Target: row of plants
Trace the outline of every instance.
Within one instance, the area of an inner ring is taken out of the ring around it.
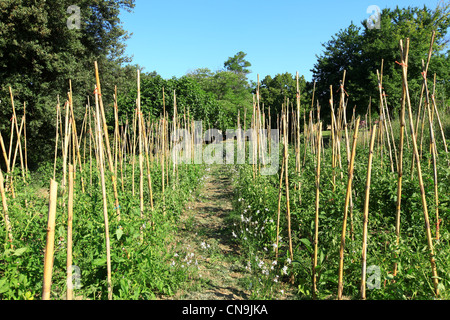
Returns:
[[[111,185],[107,188],[111,257],[113,299],[154,299],[160,295],[173,295],[179,287],[188,286],[192,273],[186,268],[174,268],[171,264],[177,254],[170,249],[170,244],[174,239],[181,213],[187,201],[195,197],[197,187],[202,184],[203,165],[181,165],[177,167],[176,177],[171,174],[165,189],[165,205],[163,205],[161,187],[161,168],[157,162],[153,162],[151,172],[153,187],[154,208],[152,212],[149,204],[148,189],[146,185],[144,191],[146,207],[142,219],[139,202],[139,191],[134,195],[131,187],[132,169],[130,165],[126,166],[124,174],[125,183],[123,192],[119,194],[121,217],[120,222],[115,214],[114,199]],[[44,252],[46,240],[47,217],[49,204],[48,188],[53,172],[53,164],[47,164],[29,176],[25,184],[19,176],[15,178],[16,199],[8,198],[8,209],[14,240],[10,244],[4,223],[0,223],[0,237],[4,239],[0,256],[0,299],[41,299],[43,280]],[[78,172],[75,177],[73,220],[73,271],[72,282],[75,298],[96,300],[107,299],[105,235],[100,180],[95,160],[92,160],[92,167],[89,163],[84,165],[82,174]],[[67,195],[61,187],[58,193],[55,234],[55,244],[51,299],[64,299],[67,287],[66,275],[67,231]],[[84,177],[85,191],[81,191],[81,175]],[[135,184],[139,186],[139,175],[135,175]],[[62,177],[57,175],[57,182]],[[122,182],[119,176],[118,185]]]
[[[280,190],[281,159],[278,174],[270,176],[254,175],[253,164],[238,165],[234,186],[233,238],[244,248],[243,262],[252,273],[252,284],[256,284],[251,297],[260,300],[280,297],[280,281],[294,289],[298,299],[313,299],[313,253],[314,247],[317,155],[307,149],[300,173],[296,172],[295,150],[289,147],[288,168],[290,216],[293,260],[289,249],[288,222],[285,190]],[[406,149],[404,154],[400,238],[399,246],[396,242],[397,172],[391,172],[385,154],[383,164],[379,152],[374,154],[370,190],[367,253],[367,299],[435,299],[432,275],[419,187],[417,176],[410,172],[412,156],[411,149]],[[326,147],[322,152],[319,196],[318,254],[316,270],[318,299],[335,299],[338,288],[338,275],[339,255],[348,173],[347,168],[333,168],[331,163],[332,149]],[[361,292],[363,208],[364,203],[369,149],[361,144],[356,148],[352,193],[352,205],[349,210],[344,255],[344,299],[358,299]],[[439,298],[449,299],[448,289],[450,285],[450,228],[448,222],[450,211],[450,169],[445,161],[446,155],[443,151],[439,153],[438,174],[440,237],[436,241],[436,225],[434,197],[433,170],[426,162],[431,155],[424,152],[422,171],[430,215],[430,227],[432,231],[440,293]],[[398,265],[397,275],[392,275],[395,261]],[[345,158],[345,148],[342,146],[341,155]],[[333,188],[333,173],[337,179]],[[277,242],[277,224],[279,229]]]

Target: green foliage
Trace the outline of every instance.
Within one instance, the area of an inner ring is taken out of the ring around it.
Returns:
[[[151,171],[156,209],[152,212],[148,203],[144,212],[144,219],[140,218],[139,197],[131,194],[131,166],[126,166],[125,192],[120,192],[121,220],[117,221],[113,206],[112,185],[107,185],[109,209],[109,217],[113,294],[114,299],[155,299],[157,295],[173,295],[179,288],[187,286],[195,270],[170,265],[175,254],[168,245],[173,241],[173,236],[177,231],[180,215],[187,201],[191,200],[195,190],[193,186],[201,185],[202,165],[179,166],[177,184],[170,176],[171,187],[166,189],[166,215],[163,214],[161,187],[160,180],[161,169],[155,162]],[[52,175],[52,165],[48,164],[33,174],[33,184],[25,185],[18,178],[16,184],[16,199],[8,199],[8,207],[11,218],[14,249],[11,249],[8,242],[3,242],[0,252],[0,299],[9,300],[40,299],[42,293],[43,251],[45,247],[48,206],[47,183]],[[90,181],[89,164],[84,169],[84,181],[87,182],[85,193],[81,192],[81,173],[77,173],[76,179],[73,227],[73,264],[77,266],[80,272],[80,287],[74,287],[74,296],[92,300],[107,299],[105,234],[103,217],[102,196],[97,169],[94,161],[93,168],[92,185]],[[61,189],[58,195],[56,222],[54,262],[52,281],[52,299],[64,299],[66,290],[67,218],[67,193],[63,196]],[[3,223],[0,223],[0,239],[7,239],[7,234]],[[135,184],[139,186],[139,178],[137,174]],[[146,200],[149,191],[144,188]]]
[[[270,114],[272,121],[272,127],[276,126],[277,115],[281,113],[283,103],[286,106],[289,100],[289,108],[293,105],[295,111],[297,107],[296,103],[297,89],[296,76],[287,72],[283,74],[277,74],[272,78],[269,74],[261,81],[260,88],[260,105],[264,104],[265,109],[266,111],[270,107]],[[306,87],[306,82],[303,76],[299,76],[300,109],[301,116],[305,110],[310,110],[311,104]],[[256,89],[254,89],[253,93],[256,93]]]
[[[251,283],[260,285],[252,288],[252,298],[277,298],[280,283],[288,284],[293,274],[299,299],[310,299],[312,295],[312,265],[315,207],[315,155],[308,150],[300,176],[295,171],[295,154],[290,148],[289,165],[290,209],[294,260],[290,261],[287,228],[285,188],[282,189],[278,259],[275,259],[276,228],[278,204],[279,175],[253,177],[253,167],[247,164],[239,166],[235,182],[235,195],[233,219],[235,240],[242,246],[244,254],[242,260],[252,272]],[[424,226],[422,206],[417,177],[411,178],[409,171],[412,157],[411,150],[405,146],[402,197],[401,227],[400,244],[396,245],[395,225],[397,193],[397,173],[391,173],[386,153],[383,165],[379,153],[375,153],[372,168],[372,182],[370,188],[367,266],[375,265],[381,269],[380,289],[367,290],[367,299],[434,299],[431,269]],[[325,148],[322,160],[320,184],[318,262],[317,268],[319,299],[334,299],[337,292],[339,253],[346,190],[347,170],[342,170],[343,177],[341,181],[339,168],[335,169],[336,183],[334,191],[332,186],[331,148]],[[368,147],[358,146],[355,161],[353,187],[353,205],[348,218],[346,244],[344,254],[344,295],[351,299],[360,299],[362,230],[363,224],[363,209],[367,168]],[[448,298],[447,288],[450,283],[448,268],[450,253],[448,246],[450,230],[448,225],[441,223],[440,241],[433,240],[435,251],[442,299]],[[438,165],[438,182],[440,202],[440,217],[444,222],[448,217],[450,187],[448,181],[450,172],[444,154]],[[432,235],[435,236],[436,226],[432,169],[426,165],[422,165]],[[398,273],[393,283],[392,271],[394,261],[398,262]],[[346,149],[342,146],[341,155],[346,159]],[[278,274],[277,282],[273,281]]]
[[[125,44],[128,34],[122,27],[119,17],[120,9],[130,11],[134,6],[134,0],[94,1],[82,0],[75,3],[80,9],[80,29],[68,29],[67,22],[71,15],[67,10],[75,2],[67,0],[45,1],[17,0],[9,0],[0,2],[0,98],[1,102],[0,107],[0,128],[6,140],[9,129],[9,120],[13,114],[9,97],[9,85],[13,90],[16,107],[19,114],[23,111],[23,103],[27,104],[27,134],[36,138],[29,141],[29,165],[35,168],[39,162],[47,160],[51,154],[51,140],[54,134],[55,120],[57,99],[58,95],[62,105],[67,98],[70,79],[72,84],[76,117],[81,120],[88,95],[93,101],[94,81],[94,61],[98,61],[102,82],[105,88],[102,93],[105,105],[113,101],[114,84],[126,89],[129,68],[122,68],[120,64],[131,61],[124,54]]]
[[[423,8],[413,7],[389,9],[383,9],[381,13],[380,29],[369,29],[364,20],[361,27],[352,22],[350,26],[336,33],[327,43],[323,44],[324,52],[320,55],[312,71],[313,77],[317,82],[317,96],[324,111],[324,116],[328,117],[329,111],[330,84],[334,91],[339,90],[339,82],[343,76],[343,71],[346,70],[345,89],[348,94],[348,105],[352,108],[355,104],[360,114],[365,114],[371,96],[372,100],[372,110],[376,110],[379,103],[379,97],[377,75],[376,70],[381,71],[381,60],[384,59],[383,72],[383,88],[387,95],[387,103],[390,110],[399,110],[402,91],[402,87],[398,85],[401,81],[401,67],[395,62],[400,60],[399,47],[399,39],[410,38],[408,70],[409,87],[414,108],[418,105],[422,78],[421,74],[422,70],[421,60],[427,60],[432,31],[437,31],[427,79],[432,80],[432,74],[437,73],[437,85],[440,93],[448,101],[450,90],[447,79],[449,71],[449,53],[444,51],[447,45],[446,36],[450,22],[450,5],[446,4],[432,10],[425,6]],[[431,80],[428,88],[432,88]]]
[[[231,71],[235,73],[241,73],[245,75],[251,72],[247,68],[251,66],[251,63],[244,59],[247,54],[242,51],[240,51],[232,57],[229,57],[227,61],[225,61],[224,66],[225,70]]]

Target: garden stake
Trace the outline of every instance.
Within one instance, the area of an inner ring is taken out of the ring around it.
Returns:
[[[42,300],[50,300],[51,284],[53,264],[54,247],[55,229],[56,208],[57,200],[57,188],[58,184],[53,180],[51,180],[50,189],[49,206],[48,215],[47,238],[46,246],[44,256],[44,266],[43,287]]]
[[[317,135],[318,135],[317,140],[317,155],[316,178],[316,187],[315,210],[315,225],[314,248],[314,253],[312,275],[313,273],[313,298],[316,299],[317,291],[317,281],[316,270],[317,266],[318,246],[318,237],[319,215],[319,208],[320,186],[320,173],[321,167],[320,169],[321,163],[320,165],[321,160],[320,155],[321,157],[321,147],[322,127],[322,123],[319,123],[319,129]]]
[[[368,162],[368,168],[366,181],[365,194],[364,206],[363,219],[363,233],[362,256],[362,264],[361,291],[361,299],[366,300],[366,266],[367,244],[367,235],[369,203],[372,164],[374,143],[375,139],[376,131],[376,124],[375,124],[372,131],[372,135],[370,143]]]
[[[358,116],[356,123],[356,125],[353,137],[352,152],[351,156],[350,165],[348,169],[348,180],[346,196],[345,201],[344,214],[342,231],[341,238],[340,254],[339,263],[339,268],[338,291],[338,299],[340,300],[342,299],[343,285],[343,272],[344,254],[344,250],[346,233],[346,229],[348,209],[350,196],[352,188],[353,174],[353,170],[354,162],[356,151],[356,144],[358,135],[358,131],[360,119]]]
[[[67,275],[67,285],[66,300],[73,300],[73,293],[72,272],[73,274],[72,265],[72,235],[73,213],[74,187],[74,168],[72,164],[69,164],[69,179],[68,202],[68,214],[67,237],[67,261],[66,265]]]
[[[2,171],[0,169],[0,191],[2,200],[3,210],[3,215],[5,223],[5,226],[8,233],[8,237],[10,244],[10,248],[14,250],[13,242],[12,229],[8,213],[7,201],[4,186],[4,180]]]
[[[433,280],[435,291],[435,295],[439,297],[438,279],[435,260],[434,256],[434,252],[431,233],[428,212],[425,191],[423,182],[419,155],[417,146],[417,142],[415,136],[414,127],[412,121],[412,111],[409,93],[407,78],[407,74],[405,66],[403,49],[403,43],[400,38],[400,51],[402,59],[402,76],[405,89],[406,93],[406,99],[408,106],[408,110],[410,126],[411,135],[413,144],[413,148],[415,156],[417,166],[417,170],[421,194],[425,224],[426,228],[426,232],[428,243]],[[406,40],[406,50],[409,51],[409,37]]]
[[[108,294],[108,300],[112,300],[112,294],[111,271],[111,263],[110,242],[109,233],[108,210],[107,197],[105,181],[104,162],[103,144],[100,115],[99,104],[99,93],[96,86],[95,94],[96,110],[96,117],[97,123],[96,123],[98,139],[98,143],[99,165],[101,182],[103,201],[103,209],[105,232],[105,236],[107,261],[107,272]]]

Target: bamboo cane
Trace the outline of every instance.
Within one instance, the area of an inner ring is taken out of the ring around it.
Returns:
[[[144,181],[143,180],[143,148],[144,150],[143,141],[143,125],[142,127],[143,122],[141,118],[142,116],[141,110],[140,81],[140,69],[137,72],[137,118],[139,131],[138,135],[139,145],[139,156],[140,182],[139,186],[140,194],[140,212],[141,218],[143,218],[144,210],[144,204],[143,185]]]
[[[285,165],[284,154],[283,156],[282,166],[281,170],[279,182],[278,202],[277,217],[276,237],[276,241],[275,252],[276,260],[278,257],[279,235],[280,218],[281,210],[282,187],[283,183]]]
[[[92,131],[91,116],[91,109],[89,105],[88,106],[89,115],[88,113],[89,123],[89,155],[90,173],[90,185],[92,188],[92,140],[94,140],[94,145],[95,143],[95,139],[93,139]]]
[[[11,174],[15,173],[14,172],[15,165],[16,161],[16,157],[18,152],[18,149],[20,149],[20,143],[19,143],[21,136],[24,122],[24,118],[22,118],[21,124],[20,128],[18,132],[18,142],[17,142],[14,154],[13,162],[12,163]]]
[[[382,138],[383,137],[382,133],[384,128],[386,135],[386,139],[388,143],[388,148],[390,160],[391,172],[394,172],[394,168],[392,154],[391,146],[388,128],[387,129],[387,124],[385,111],[383,99],[382,85],[381,78],[382,80],[382,75],[380,75],[378,69],[377,71],[378,81],[378,85],[380,101],[380,116],[382,116],[382,119],[379,119],[383,122],[380,126],[380,132]],[[383,125],[385,126],[381,129],[382,124]]]
[[[423,182],[419,155],[417,146],[417,142],[415,136],[414,127],[412,121],[412,111],[407,80],[406,65],[403,59],[404,56],[403,51],[403,43],[400,38],[400,51],[402,59],[402,74],[403,82],[405,87],[406,95],[406,102],[407,100],[411,135],[413,144],[413,148],[415,156],[417,166],[417,170],[421,194],[426,231],[429,252],[434,285],[435,289],[435,295],[439,297],[438,279],[435,260],[434,255],[434,250],[433,246],[428,213],[425,191]],[[407,38],[406,50],[409,50],[409,38]]]
[[[116,177],[114,173],[113,161],[111,153],[108,131],[105,114],[103,105],[99,75],[97,60],[94,63],[95,68],[96,86],[96,90],[98,94],[100,109],[103,122],[103,128],[105,140],[107,155],[107,162],[109,166],[109,170],[111,174],[111,178],[112,182],[115,201],[115,209],[118,221],[120,218],[120,208],[117,188]],[[98,114],[99,119],[100,118],[100,114]]]
[[[416,135],[417,135],[419,127],[421,108],[424,90],[425,88],[423,83],[422,83],[420,99],[419,104],[416,121],[416,126],[415,131]],[[425,67],[425,72],[428,72],[428,69],[432,53],[433,46],[435,38],[435,31],[433,30],[431,37],[430,44],[428,52],[426,68]],[[414,157],[411,162],[411,179],[414,177],[413,172],[415,164]],[[416,155],[413,153],[412,158]],[[425,114],[425,109],[424,111],[424,116]],[[423,131],[423,126],[422,128],[422,133]],[[424,122],[422,119],[422,123]]]
[[[344,131],[345,137],[347,157],[347,170],[350,164],[350,144],[348,134],[348,126],[346,114],[347,113],[346,109],[345,96],[345,91],[344,86],[345,80],[346,70],[344,70],[343,78],[340,83],[340,89],[341,93],[340,100],[340,108],[342,108],[343,120]],[[353,241],[354,238],[353,225],[353,197],[351,192],[350,197],[350,235]]]
[[[336,169],[335,160],[335,156],[336,158],[335,151],[336,147],[335,146],[335,129],[334,131],[335,124],[335,120],[333,102],[333,95],[332,86],[330,86],[330,98],[329,102],[331,110],[332,115],[331,116],[331,131],[332,151],[332,164],[333,178],[332,176],[333,192],[335,189],[336,180],[336,176],[335,167]]]
[[[375,123],[372,133],[370,144],[368,162],[368,168],[366,181],[365,194],[364,208],[363,217],[363,233],[362,256],[362,264],[361,291],[361,297],[364,301],[366,298],[366,266],[367,244],[367,240],[368,218],[370,189],[371,179],[371,171],[372,167],[373,151],[375,139],[376,131],[376,125]]]
[[[0,191],[2,200],[3,210],[3,215],[5,223],[5,226],[7,231],[11,249],[14,249],[13,240],[12,229],[8,213],[7,199],[4,187],[4,179],[2,171],[0,169]]]
[[[110,246],[109,229],[107,197],[106,191],[105,178],[103,154],[103,141],[101,133],[101,125],[99,105],[99,93],[96,86],[95,94],[96,112],[96,118],[97,122],[96,124],[98,137],[99,161],[99,167],[101,179],[101,183],[103,200],[103,210],[105,230],[106,253],[107,257],[107,272],[108,294],[108,299],[112,301],[112,294],[111,271],[111,259]]]
[[[293,249],[292,245],[291,228],[291,215],[290,208],[289,189],[288,168],[288,159],[289,155],[288,150],[288,142],[287,129],[286,116],[284,115],[284,148],[285,172],[285,176],[286,198],[287,212],[288,232],[290,259],[293,260]],[[293,284],[293,278],[292,276],[291,281]]]
[[[344,214],[342,231],[341,240],[340,252],[339,265],[338,293],[338,299],[340,300],[342,299],[343,285],[343,272],[344,254],[344,250],[346,233],[346,229],[348,209],[350,196],[352,187],[353,175],[353,170],[354,162],[356,151],[356,143],[357,141],[360,117],[358,117],[353,137],[352,151],[350,163],[348,170],[348,180],[346,196],[345,201]]]
[[[27,153],[27,143],[26,126],[26,104],[24,101],[24,110],[23,114],[24,124],[24,152],[25,170],[25,176],[28,176],[28,170]]]
[[[383,92],[384,101],[385,113],[390,130],[392,142],[392,146],[394,151],[395,163],[398,168],[398,154],[395,142],[394,134],[390,117],[387,105],[387,101],[385,92]]]
[[[402,100],[400,116],[400,131],[399,154],[398,163],[397,167],[398,173],[397,201],[396,208],[396,245],[398,246],[400,242],[400,232],[401,210],[402,181],[403,175],[403,163],[404,141],[405,128],[406,124],[405,119],[406,95],[406,92],[404,84],[402,87]],[[406,65],[405,68],[407,68],[408,60],[408,55],[409,51],[408,49],[404,51],[405,56],[402,57]],[[395,260],[394,265],[393,276],[395,277],[397,273],[397,268],[398,264]],[[406,44],[409,45],[409,42]],[[398,258],[398,256],[395,257]]]
[[[442,124],[437,107],[437,105],[435,99],[435,94],[431,95],[431,98],[436,116],[436,117],[438,121],[440,131],[442,140],[443,142],[444,149],[447,155],[448,155],[448,149],[444,132]],[[449,162],[449,167],[450,165],[450,160]]]
[[[63,177],[62,186],[65,191],[67,175],[67,160],[68,156],[69,138],[70,138],[69,131],[69,106],[67,101],[65,104],[66,111],[65,118],[65,130],[64,132],[65,134],[63,142],[64,143],[63,156]]]
[[[47,239],[44,257],[44,266],[43,287],[42,300],[50,300],[51,287],[51,283],[53,264],[55,229],[56,208],[57,200],[57,182],[51,179],[50,190],[48,217],[47,235]]]
[[[4,159],[6,164],[7,169],[7,173],[9,177],[10,183],[10,185],[9,185],[13,200],[15,197],[14,187],[13,180],[13,175],[9,173],[11,173],[10,165],[10,161],[6,152],[6,150],[3,139],[1,133],[0,134],[0,142],[3,154]]]
[[[147,180],[149,192],[150,200],[151,210],[154,211],[153,196],[152,182],[151,175],[151,171],[149,159],[149,149],[148,142],[145,131],[145,123],[143,119],[141,117],[143,132],[143,136],[145,152],[145,156],[147,173]]]
[[[72,136],[73,157],[74,159],[73,163],[74,169],[74,178],[75,180],[77,160],[80,167],[81,183],[82,191],[84,194],[85,190],[84,185],[83,168],[81,160],[81,156],[79,151],[79,147],[77,131],[75,118],[74,113],[73,98],[72,91],[72,87],[71,80],[69,80],[70,91],[69,92],[69,104],[72,121],[72,132],[71,130]]]
[[[433,178],[434,184],[435,204],[436,226],[436,240],[439,240],[440,236],[439,227],[439,207],[438,186],[438,182],[436,160],[436,146],[433,127],[433,118],[429,98],[429,94],[426,75],[425,66],[424,62],[422,59],[423,77],[425,92],[425,106],[427,110],[428,114],[429,125],[430,141],[430,146],[433,164]]]
[[[69,164],[69,174],[68,207],[68,214],[67,237],[67,261],[66,265],[67,275],[67,286],[66,299],[71,300],[73,299],[72,266],[72,235],[73,213],[74,187],[74,168],[72,164]]]
[[[22,151],[21,140],[19,134],[19,129],[15,108],[14,99],[11,87],[9,87],[10,97],[12,105],[13,113],[13,117],[12,122],[13,120],[13,126],[16,130],[16,134],[18,135],[17,142],[17,146],[18,144],[22,173],[23,180],[25,183],[25,173],[23,155]],[[14,164],[11,166],[14,167]],[[9,159],[11,159],[10,156]]]
[[[5,161],[5,163],[7,170],[8,175],[10,172],[10,165],[8,157],[4,143],[3,137],[2,136],[0,131],[0,144],[2,149],[3,157]]]
[[[318,238],[319,216],[319,209],[320,187],[320,182],[321,160],[321,149],[322,127],[322,123],[319,123],[319,126],[317,142],[317,154],[316,177],[316,187],[315,210],[315,227],[314,246],[313,269],[312,268],[313,286],[313,297],[315,300],[317,293],[317,279],[316,272],[318,256]]]
[[[133,114],[133,125],[132,132],[133,130],[132,150],[132,194],[134,198],[135,192],[135,168],[136,144],[136,140],[137,120],[137,108],[136,108],[134,113]]]
[[[53,180],[56,180],[56,166],[58,150],[58,140],[59,136],[58,132],[59,126],[59,115],[60,111],[59,96],[58,97],[58,102],[56,108],[56,122],[55,145],[55,150],[54,165],[53,176]]]

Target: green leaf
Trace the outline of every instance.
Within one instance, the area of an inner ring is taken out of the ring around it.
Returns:
[[[26,247],[22,248],[20,248],[15,250],[13,254],[15,256],[20,256],[29,249]]]
[[[106,264],[106,258],[96,258],[98,259],[94,259],[92,263],[93,263],[94,266],[102,266]]]
[[[119,228],[116,230],[116,234],[117,240],[120,240],[123,234],[123,229],[121,228]]]
[[[0,294],[8,291],[9,289],[9,285],[7,281],[7,279],[0,279]]]
[[[305,238],[301,238],[303,239],[298,240],[307,246],[308,247],[312,246],[311,245],[311,242],[307,239]]]

